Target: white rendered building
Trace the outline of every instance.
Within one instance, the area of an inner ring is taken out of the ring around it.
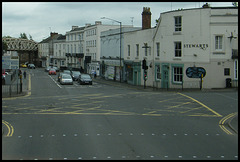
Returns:
[[[142,61],[145,57],[148,67],[146,85],[161,88],[181,89],[192,88],[208,89],[213,88],[238,87],[238,8],[234,7],[209,7],[205,4],[203,8],[197,8],[172,11],[161,13],[157,26],[154,28],[146,28],[142,30],[126,33],[124,35],[124,59],[126,70],[126,74],[127,82],[134,85],[144,85],[144,73],[142,67]],[[150,14],[150,9],[144,8],[142,13],[146,12]],[[231,81],[231,85],[229,86],[229,80]],[[149,48],[141,48],[145,46]]]
[[[155,82],[155,85],[162,88],[198,88],[202,87],[207,89],[212,88],[226,88],[226,79],[231,78],[234,87],[236,85],[234,80],[238,80],[237,71],[238,71],[237,66],[238,62],[235,55],[233,58],[233,51],[238,51],[238,9],[235,7],[205,7],[203,8],[199,8],[173,11],[162,13],[160,17],[156,32],[153,36],[154,42],[154,67],[152,72],[156,76],[153,80],[149,80],[149,82]],[[204,74],[202,79],[196,76],[203,69]],[[192,67],[199,67],[200,71],[196,68]]]

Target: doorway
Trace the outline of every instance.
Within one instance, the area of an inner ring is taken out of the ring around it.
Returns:
[[[167,88],[168,90],[169,86],[169,65],[168,64],[164,64],[163,66],[162,64],[162,80],[161,87],[163,88]]]

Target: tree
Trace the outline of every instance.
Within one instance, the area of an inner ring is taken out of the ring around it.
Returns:
[[[10,36],[3,36],[3,38],[13,38]]]
[[[24,39],[28,39],[26,33],[20,33],[20,37],[18,38]]]
[[[33,40],[31,35],[29,33],[29,39],[32,40]]]
[[[232,4],[234,7],[238,7],[238,2],[232,2]]]
[[[159,21],[159,19],[156,19],[155,21],[156,25],[156,27]]]
[[[8,47],[7,43],[3,41],[2,42],[2,57],[5,51],[7,51]]]

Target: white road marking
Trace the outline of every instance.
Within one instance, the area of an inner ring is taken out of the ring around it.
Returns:
[[[57,83],[55,84],[60,88],[62,88],[52,77],[51,75],[47,75],[55,82],[53,83]]]

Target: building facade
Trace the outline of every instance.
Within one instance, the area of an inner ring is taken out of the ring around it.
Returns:
[[[100,68],[100,52],[101,48],[100,43],[100,35],[102,31],[105,31],[111,29],[119,28],[119,26],[117,25],[103,25],[101,21],[95,21],[95,24],[91,25],[92,24],[87,24],[86,23],[84,27],[72,26],[72,30],[68,32],[66,32],[66,60],[67,68],[71,68],[69,69],[76,68],[85,70],[82,72],[91,74],[93,71],[97,73],[97,76],[99,76]]]
[[[113,29],[119,28],[119,25],[110,25],[102,24],[102,22],[100,21],[96,21],[94,25],[86,24],[85,31],[85,68],[87,73],[91,74],[96,71],[97,76],[99,76],[100,72],[100,58],[101,46],[101,42],[100,35],[101,37],[101,32]]]
[[[124,51],[125,77],[129,84],[138,85],[144,85],[144,71],[141,66],[143,59],[145,59],[148,67],[146,85],[152,87],[177,89],[194,88],[199,89],[220,88],[231,87],[228,85],[229,79],[232,87],[238,87],[238,13],[238,9],[235,7],[210,7],[206,6],[202,8],[187,9],[172,11],[161,13],[157,26],[153,28],[130,32],[124,34]],[[143,14],[145,10],[151,11],[147,8],[143,8]]]
[[[233,86],[238,86],[234,83],[238,81],[237,70],[238,59],[232,59],[233,51],[238,51],[238,9],[235,7],[223,7],[219,8],[209,7],[203,8],[189,9],[166,12],[161,14],[156,32],[153,36],[154,44],[154,59],[153,57],[154,65],[152,71],[156,77],[148,81],[149,86],[153,82],[157,86],[163,88],[222,88],[226,87],[226,83],[229,78],[232,80]],[[203,74],[201,79],[201,73]]]
[[[61,37],[61,35],[57,33],[52,33],[51,31],[50,35],[51,36],[47,38],[38,43],[38,54],[40,62],[41,65],[39,66],[44,67],[53,66],[54,62],[54,42],[60,35]]]
[[[125,81],[130,84],[137,85],[142,85],[144,84],[144,80],[143,75],[144,77],[144,72],[142,68],[142,60],[144,60],[145,59],[150,70],[150,66],[152,66],[153,56],[153,45],[152,47],[153,41],[152,36],[154,32],[157,29],[153,28],[148,28],[150,29],[139,30],[131,32],[128,32],[124,33],[124,57]],[[148,72],[148,80],[152,78],[153,77],[152,73],[149,73],[149,69]]]
[[[66,57],[65,55],[66,51],[65,53],[66,45],[66,37],[65,35],[61,35],[53,42],[54,44],[54,49],[53,62],[53,66],[55,66],[59,68],[59,69],[63,69],[66,68]]]
[[[103,78],[107,79],[120,81],[120,63],[123,68],[124,62],[123,63],[124,57],[123,53],[124,45],[124,33],[127,32],[137,30],[139,30],[139,28],[133,27],[123,27],[121,31],[122,31],[121,38],[121,44],[120,41],[120,29],[112,29],[107,31],[101,32],[101,55],[100,53],[101,64],[100,73]],[[124,73],[124,69],[125,71],[124,67],[122,73]],[[120,50],[122,55],[120,56]],[[120,62],[120,58],[121,57],[121,63]],[[120,49],[120,45],[121,46],[121,50]],[[125,78],[122,79],[125,80]]]
[[[79,69],[83,69],[84,65],[84,43],[85,45],[84,38],[84,29],[85,27],[72,26],[72,30],[68,32],[66,32],[66,45],[65,49],[66,63],[66,67],[70,69],[75,68]]]

